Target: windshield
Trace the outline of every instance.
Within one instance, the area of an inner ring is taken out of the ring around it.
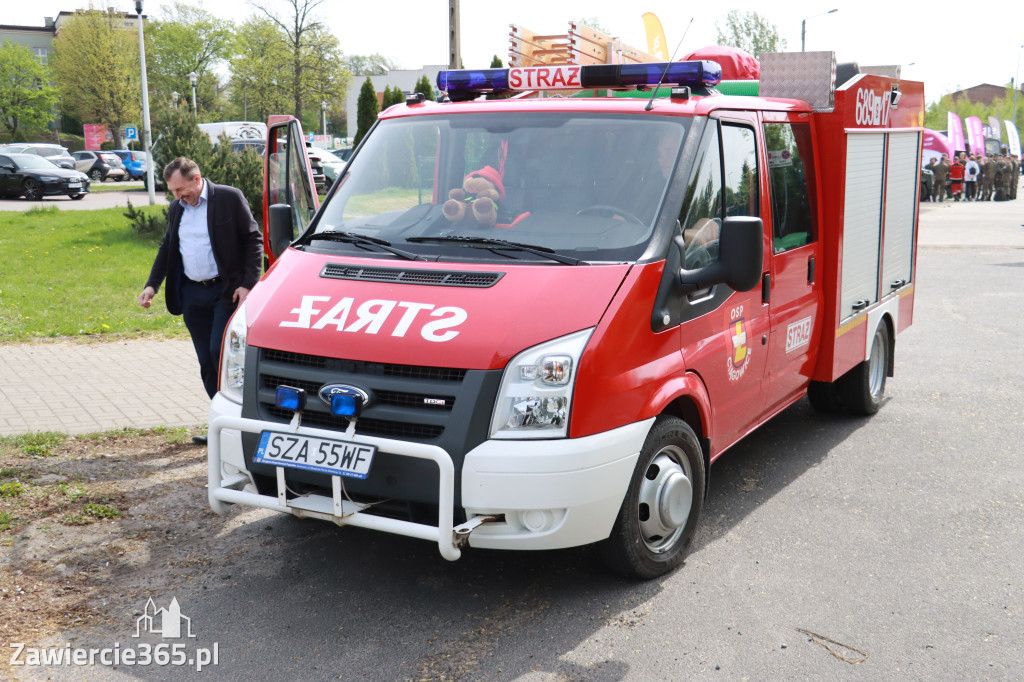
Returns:
[[[10,155],[12,160],[19,169],[29,169],[52,170],[56,170],[57,166],[45,158],[34,155],[26,154]]]
[[[504,240],[548,249],[589,262],[636,260],[650,239],[666,187],[690,122],[687,118],[645,115],[517,112],[398,118],[381,121],[349,164],[339,186],[328,199],[314,227],[317,232],[334,231],[379,238],[417,253],[449,254],[453,251],[482,246],[464,237]],[[316,247],[332,248],[319,239]]]

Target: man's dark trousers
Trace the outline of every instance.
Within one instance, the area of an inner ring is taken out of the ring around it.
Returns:
[[[229,297],[224,297],[227,284],[222,278],[218,283],[207,286],[183,276],[178,297],[181,302],[183,319],[192,339],[200,366],[200,374],[206,390],[211,399],[216,394],[218,383],[219,363],[223,334],[227,323],[236,306]]]

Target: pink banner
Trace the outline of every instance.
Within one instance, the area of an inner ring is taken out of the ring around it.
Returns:
[[[942,154],[947,154],[951,159],[953,155],[953,151],[944,134],[932,130],[924,129],[923,151],[922,155],[925,165],[933,158],[940,158]]]
[[[984,154],[985,150],[984,134],[983,129],[983,124],[980,118],[976,116],[971,116],[966,119],[968,138],[971,152],[975,154]]]
[[[959,116],[951,112],[947,112],[947,136],[949,144],[955,151],[966,150],[963,133],[963,127]]]
[[[99,150],[106,139],[107,135],[107,128],[106,124],[83,124],[85,147],[89,150]]]

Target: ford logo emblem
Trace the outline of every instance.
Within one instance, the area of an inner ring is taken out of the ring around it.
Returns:
[[[318,392],[319,397],[326,405],[331,405],[333,396],[340,395],[359,396],[363,407],[367,406],[370,400],[369,394],[364,390],[351,385],[335,383],[323,385]]]

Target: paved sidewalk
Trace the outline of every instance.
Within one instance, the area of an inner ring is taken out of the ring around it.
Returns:
[[[37,431],[57,431],[67,433],[88,433],[125,427],[144,428],[156,426],[200,426],[206,423],[209,402],[199,377],[198,364],[190,339],[178,340],[133,340],[108,343],[70,343],[62,342],[0,346],[0,435],[11,435]]]

